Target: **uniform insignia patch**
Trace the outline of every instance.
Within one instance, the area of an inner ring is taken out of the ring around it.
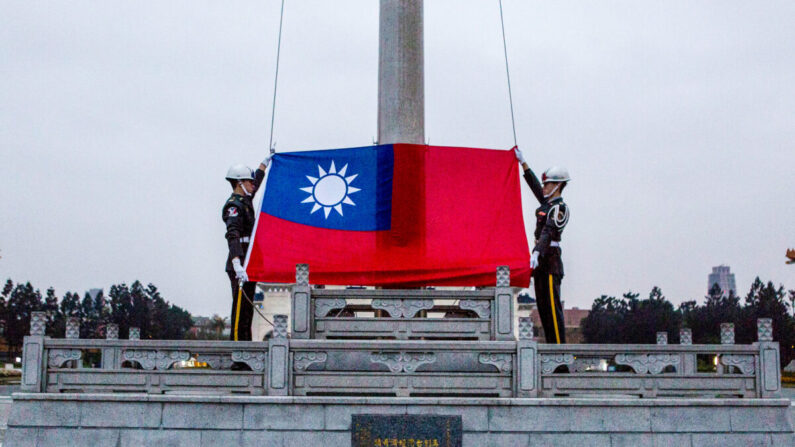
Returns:
[[[228,209],[228,217],[234,217],[238,216],[238,211],[236,207],[231,207],[229,208]]]

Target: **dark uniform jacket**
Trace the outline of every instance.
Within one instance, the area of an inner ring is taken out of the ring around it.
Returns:
[[[536,244],[533,251],[539,251],[539,266],[536,270],[537,272],[563,276],[564,272],[561,257],[561,248],[557,246],[561,239],[561,234],[569,218],[569,211],[561,197],[549,200],[544,197],[542,185],[531,169],[526,169],[524,173],[524,177],[541,206],[535,210],[536,220],[536,228],[534,233]]]
[[[252,202],[252,198],[258,189],[264,177],[264,171],[258,168],[254,174],[254,191],[251,192],[251,196],[246,196],[234,193],[230,197],[226,202],[223,208],[222,214],[222,218],[226,225],[227,230],[225,236],[227,240],[229,249],[229,253],[226,265],[226,272],[233,272],[232,259],[238,256],[243,264],[247,251],[250,237],[254,227],[256,216]]]

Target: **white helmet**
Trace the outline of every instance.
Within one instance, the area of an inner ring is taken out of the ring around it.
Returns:
[[[227,173],[226,178],[228,180],[253,180],[254,176],[253,170],[247,166],[243,164],[238,164],[230,167]]]
[[[568,172],[564,167],[553,166],[548,169],[543,173],[542,178],[542,182],[545,183],[549,182],[554,183],[558,183],[567,182],[571,180]]]

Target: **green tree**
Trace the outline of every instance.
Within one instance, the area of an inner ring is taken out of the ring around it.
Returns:
[[[612,296],[602,295],[594,301],[592,308],[589,314],[581,323],[584,339],[589,343],[619,343],[621,335],[617,329],[623,324],[623,319],[626,312],[626,300],[617,299]]]
[[[119,326],[119,335],[122,339],[127,338],[130,325],[130,321],[133,307],[131,293],[127,285],[124,283],[111,286],[108,294],[110,311],[110,320]]]
[[[14,287],[13,283],[9,278],[5,284],[3,288],[0,292],[0,335],[5,335],[6,327],[6,323],[8,319],[7,305],[7,301],[11,292]]]
[[[24,336],[28,334],[32,312],[42,310],[43,306],[42,297],[39,290],[35,290],[29,282],[23,285],[18,283],[10,293],[7,305],[9,318],[7,320],[6,325],[5,336],[11,353],[15,354],[21,351]]]
[[[60,309],[60,313],[65,317],[75,317],[82,318],[82,309],[80,303],[80,298],[78,293],[67,292],[64,296],[59,305]]]
[[[668,332],[669,342],[678,343],[679,331],[681,324],[681,314],[676,311],[672,303],[667,300],[660,288],[655,286],[650,292],[648,299],[641,300],[635,299],[629,301],[623,329],[625,343],[642,343],[652,344],[656,343],[656,332]]]
[[[151,338],[160,339],[184,339],[189,329],[193,326],[193,322],[190,313],[178,306],[172,305],[164,299],[154,285],[150,284],[146,288],[146,293],[151,300]]]
[[[51,287],[47,289],[42,309],[43,311],[47,312],[47,319],[46,334],[51,337],[63,336],[65,326],[63,323],[63,319],[60,314],[60,310],[58,304],[59,300],[55,293],[55,289]]]
[[[130,326],[140,328],[142,338],[150,338],[153,317],[152,314],[153,301],[149,292],[138,280],[132,284],[130,293],[132,305],[130,312]],[[151,283],[148,287],[154,289],[154,292],[157,293],[156,288]]]
[[[0,292],[0,296],[3,298],[8,298],[9,295],[13,289],[14,285],[11,279],[7,279],[7,280],[2,290],[2,292]]]
[[[751,343],[757,340],[757,318],[771,318],[773,326],[773,339],[780,343],[781,365],[786,366],[795,357],[792,346],[795,345],[795,320],[789,315],[786,300],[786,292],[783,286],[776,287],[771,281],[765,284],[757,277],[751,287],[745,299],[745,305],[740,323],[736,329],[737,333],[736,337],[737,343]]]
[[[718,285],[714,284],[709,291],[703,306],[697,306],[693,300],[691,306],[680,306],[685,324],[692,331],[693,343],[698,344],[720,344],[720,324],[725,323],[734,323],[738,325],[741,318],[741,308],[739,298],[731,291],[726,296]]]
[[[110,321],[110,309],[105,299],[104,295],[101,290],[94,298],[87,291],[81,303],[81,311],[82,317],[80,335],[81,338],[105,338],[105,326]]]
[[[628,292],[620,299],[603,295],[595,301],[590,313],[582,322],[584,337],[587,343],[607,343],[652,344],[656,343],[656,333],[660,331],[668,332],[670,341],[675,343],[678,339],[678,333],[681,326],[681,315],[665,297],[659,287],[654,287],[651,291],[648,298],[641,300],[637,293]]]

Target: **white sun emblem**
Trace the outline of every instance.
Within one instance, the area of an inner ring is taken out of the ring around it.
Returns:
[[[314,203],[310,213],[314,213],[322,208],[327,219],[333,208],[341,217],[343,214],[342,204],[355,206],[355,203],[350,199],[349,195],[361,190],[350,185],[359,174],[356,174],[346,177],[347,164],[337,172],[334,161],[332,161],[327,173],[320,165],[318,165],[319,177],[306,176],[312,186],[300,188],[303,191],[311,195],[300,203]]]

